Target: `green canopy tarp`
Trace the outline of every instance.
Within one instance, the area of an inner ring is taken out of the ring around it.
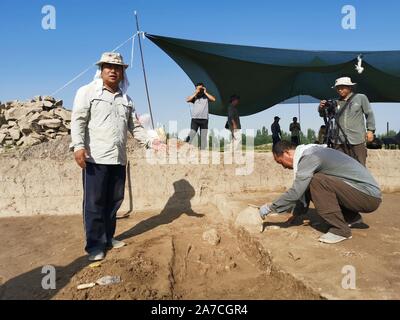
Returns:
[[[333,97],[337,94],[331,87],[334,83],[335,79],[342,76],[350,76],[357,84],[357,91],[364,93],[368,96],[371,102],[400,102],[400,51],[359,51],[355,52],[325,51],[307,51],[254,47],[195,41],[145,34],[148,38],[170,56],[184,71],[194,83],[203,82],[211,93],[217,96],[217,102],[210,105],[210,113],[217,115],[226,115],[226,108],[229,97],[233,94],[238,94],[241,98],[240,114],[244,116],[253,114],[269,108],[290,98],[302,95],[322,99]],[[362,54],[362,66],[366,69],[360,74],[356,71],[357,57]]]

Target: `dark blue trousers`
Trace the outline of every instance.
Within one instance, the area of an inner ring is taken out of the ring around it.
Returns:
[[[86,167],[83,171],[83,185],[84,189],[83,212],[84,225],[86,236],[86,245],[85,249],[89,254],[96,250],[103,250],[110,245],[116,229],[116,214],[122,203],[124,196],[126,173],[126,167],[121,165],[105,165],[86,162]]]

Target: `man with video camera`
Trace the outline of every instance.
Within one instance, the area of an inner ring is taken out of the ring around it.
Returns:
[[[326,125],[326,142],[328,146],[341,151],[347,154],[355,159],[365,166],[366,164],[367,152],[365,141],[370,142],[374,140],[375,124],[375,120],[373,111],[366,95],[355,93],[353,90],[354,84],[349,77],[341,77],[336,80],[335,84],[332,88],[336,89],[339,95],[338,100],[322,100],[318,109],[320,116],[323,117]],[[363,116],[365,114],[367,131],[366,132]]]

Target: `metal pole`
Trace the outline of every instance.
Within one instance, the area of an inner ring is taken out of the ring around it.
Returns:
[[[150,115],[151,119],[152,127],[154,130],[154,122],[153,118],[151,105],[148,87],[144,61],[143,52],[141,42],[141,38],[139,32],[138,34],[138,38],[140,51],[141,55],[142,68],[143,72],[145,85],[147,98]],[[136,22],[137,32],[138,32],[140,31],[138,17],[136,10],[134,13],[136,18]]]
[[[300,111],[300,95],[298,95],[298,123],[301,123],[300,114],[301,114]],[[301,133],[299,133],[299,143],[301,143]],[[301,124],[300,125],[301,127]]]
[[[389,122],[387,122],[387,137],[389,134]]]
[[[298,120],[299,124],[301,119],[300,118],[300,94],[298,97]]]

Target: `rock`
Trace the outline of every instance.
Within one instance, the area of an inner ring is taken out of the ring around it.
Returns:
[[[62,132],[63,133],[67,133],[68,135],[69,129],[63,125],[61,125],[59,129],[58,129],[60,133]]]
[[[216,230],[217,229],[211,229],[203,233],[202,238],[205,242],[206,241],[212,245],[214,245],[214,246],[219,244],[221,239],[219,235]]]
[[[36,132],[34,132],[29,136],[32,138],[37,139],[41,141],[44,141],[45,139],[46,138],[42,135]]]
[[[41,143],[41,140],[35,138],[30,135],[31,136],[23,136],[19,142],[21,141],[22,143],[19,145],[23,144],[23,146],[31,146],[36,145]]]
[[[65,121],[71,121],[71,112],[62,108],[58,108],[54,109],[54,114],[60,117]]]
[[[43,107],[49,107],[47,108],[52,107],[54,106],[54,102],[48,100],[44,100],[43,103]]]
[[[9,133],[12,139],[15,141],[19,140],[21,136],[21,132],[20,132],[19,128],[14,128],[16,127],[9,129]]]
[[[40,111],[41,119],[53,119],[54,117],[54,110],[51,110],[47,111],[41,111],[41,113]]]
[[[57,133],[53,131],[55,130],[46,130],[45,135],[45,136],[50,138],[52,139],[56,138],[57,134]],[[52,131],[54,132],[51,132]]]
[[[34,114],[30,114],[26,119],[29,123],[38,122],[43,119],[48,119],[43,115],[40,114],[42,113],[32,113]]]
[[[238,227],[242,227],[246,229],[248,231],[252,233],[260,233],[261,227],[263,223],[262,219],[260,217],[258,209],[250,207],[247,207],[247,208],[240,212],[237,217],[235,222],[235,226]]]
[[[49,101],[43,101],[43,110],[49,110],[55,108],[55,106],[53,102]]]
[[[63,101],[50,96],[36,96],[32,99],[27,101],[21,101],[17,100],[0,103],[0,133],[1,141],[0,145],[5,146],[13,146],[17,145],[30,146],[52,139],[65,136],[70,134],[71,124],[71,111],[63,108]]]
[[[32,112],[36,112],[38,109],[33,107],[25,108],[18,108],[14,107],[5,111],[5,118],[7,121],[14,120],[18,120],[22,118],[27,116],[28,114]]]
[[[56,101],[55,98],[54,98],[50,96],[44,96],[42,100],[45,101],[51,102],[53,105]]]
[[[31,123],[28,122],[27,118],[23,118],[18,121],[18,125],[20,130],[23,135],[29,135],[33,130],[31,128]]]
[[[278,230],[282,227],[275,225],[270,225],[272,226],[268,226],[267,225],[266,230]]]
[[[44,127],[56,129],[60,127],[62,123],[62,121],[58,119],[44,119],[46,120],[41,120],[37,123],[41,126],[45,126]]]
[[[26,102],[25,107],[34,109],[35,112],[41,112],[43,109],[43,102],[41,101],[35,101],[31,102],[27,103]]]
[[[17,109],[15,108],[13,108],[8,110],[5,113],[5,119],[6,121],[15,120],[18,118],[16,117]]]
[[[9,107],[12,108],[19,108],[23,106],[23,103],[18,100],[14,100],[14,101],[9,102]]]

